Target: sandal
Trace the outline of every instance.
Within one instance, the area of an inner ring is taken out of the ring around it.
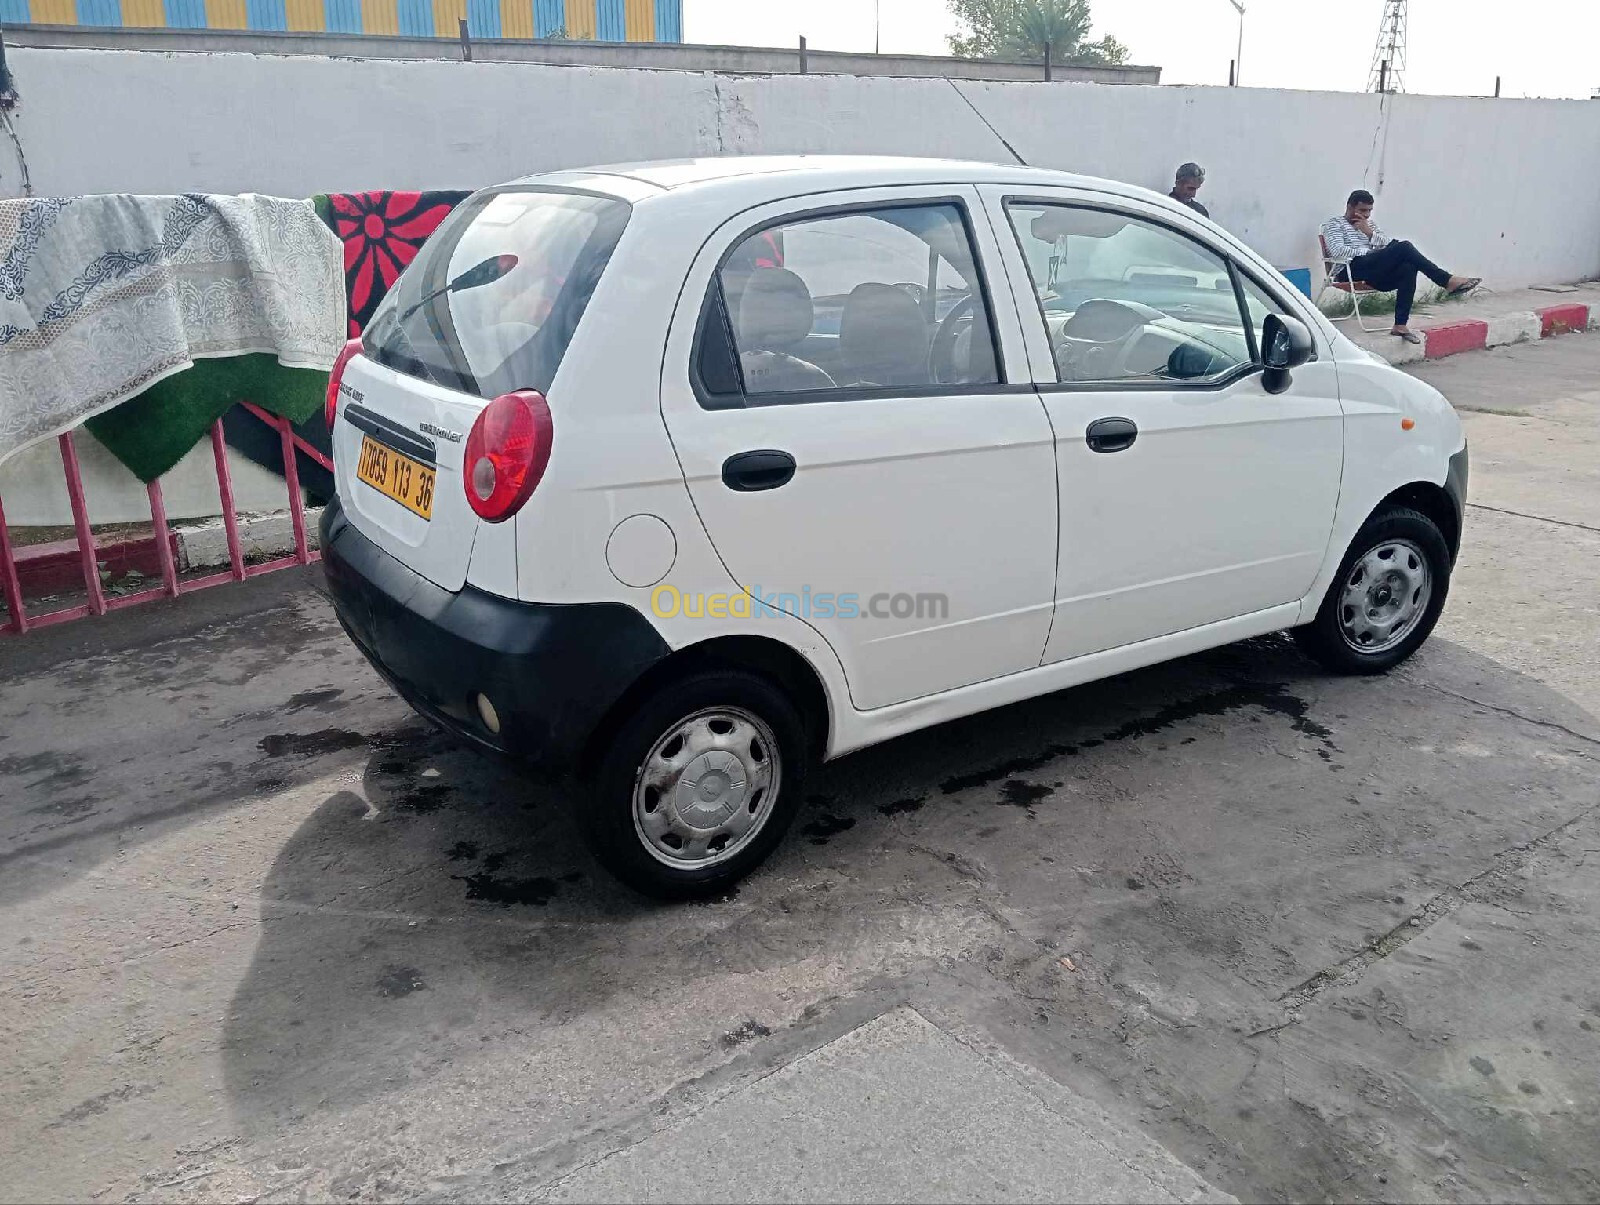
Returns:
[[[1390,334],[1407,342],[1407,343],[1419,345],[1423,343],[1423,337],[1414,331],[1399,331],[1391,330]]]
[[[1458,297],[1463,296],[1477,289],[1482,283],[1482,278],[1469,278],[1460,285],[1448,292],[1447,296],[1454,297]]]

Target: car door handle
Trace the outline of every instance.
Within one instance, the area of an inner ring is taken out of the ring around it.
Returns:
[[[1110,453],[1125,450],[1133,445],[1137,438],[1138,428],[1133,421],[1124,417],[1105,417],[1092,422],[1086,430],[1086,443],[1091,450],[1098,453]]]
[[[728,488],[737,492],[753,492],[778,488],[788,483],[796,472],[796,460],[789,454],[781,450],[764,449],[742,452],[729,457],[724,463],[722,470],[722,480]]]

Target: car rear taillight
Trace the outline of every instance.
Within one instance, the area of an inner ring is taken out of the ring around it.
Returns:
[[[339,388],[344,371],[349,361],[362,351],[362,341],[358,338],[348,341],[339,352],[330,374],[326,395],[325,410],[325,417],[328,428],[331,434],[337,417]]]
[[[463,470],[464,487],[470,506],[480,517],[490,522],[501,522],[513,516],[524,505],[542,478],[550,457],[553,440],[553,425],[546,399],[537,391],[525,390],[498,396],[480,413],[467,438]]]

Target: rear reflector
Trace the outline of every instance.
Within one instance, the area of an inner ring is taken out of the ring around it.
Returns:
[[[547,468],[553,441],[553,425],[546,399],[537,391],[523,390],[496,397],[478,416],[466,441],[463,475],[464,489],[473,511],[488,522],[501,522],[513,516],[528,500]]]
[[[348,341],[339,352],[330,374],[325,403],[325,417],[327,426],[331,434],[337,417],[339,390],[342,376],[349,361],[362,352],[362,341],[357,337]]]

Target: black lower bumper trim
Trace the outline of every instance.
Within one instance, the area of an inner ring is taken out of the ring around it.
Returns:
[[[325,573],[339,620],[356,645],[403,698],[427,718],[478,745],[554,773],[569,769],[604,715],[643,672],[668,654],[669,648],[640,611],[621,603],[557,605],[512,601],[467,586],[451,592],[429,582],[376,545],[350,523],[336,498],[323,510],[320,528]],[[481,722],[475,698],[481,693],[493,703],[502,730],[495,735]]]

